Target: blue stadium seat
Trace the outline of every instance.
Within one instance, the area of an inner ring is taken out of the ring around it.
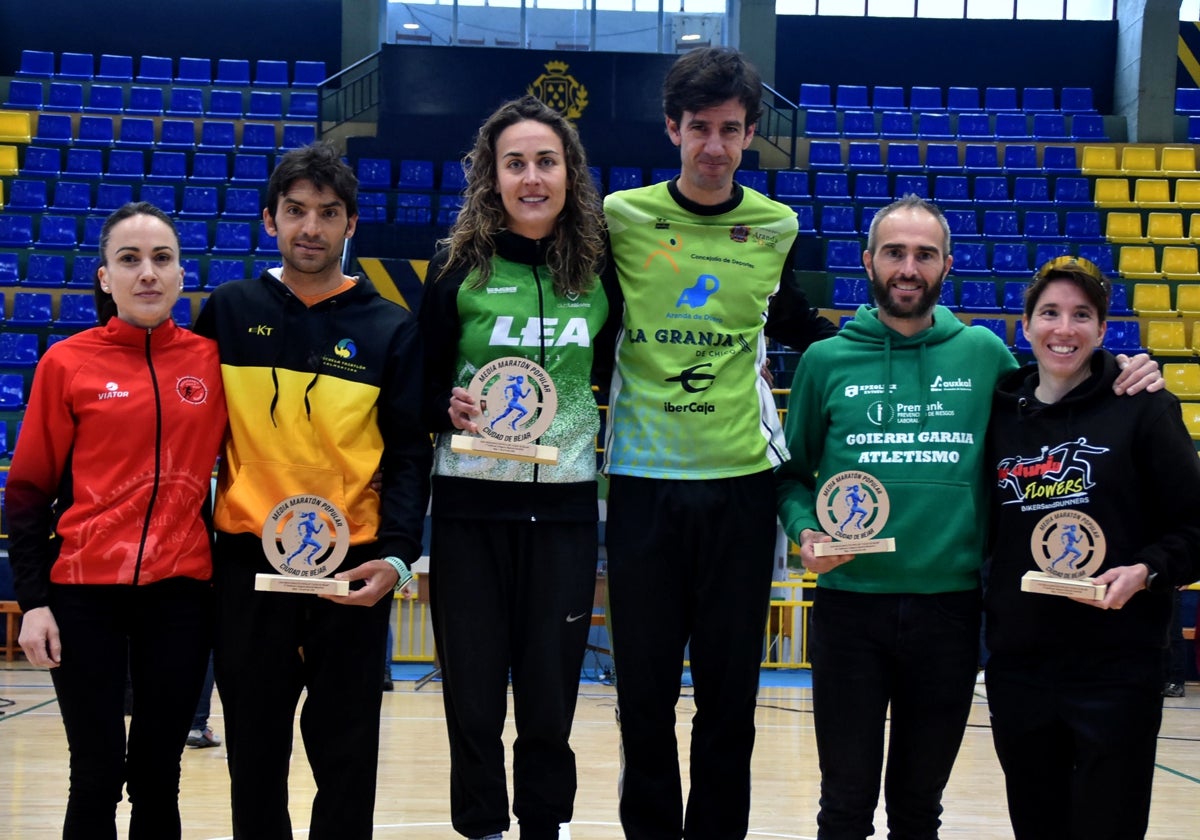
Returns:
[[[156,144],[155,135],[155,124],[153,120],[146,118],[132,117],[126,116],[121,121],[117,143],[122,146],[131,147],[149,148]]]
[[[994,116],[994,128],[996,139],[1002,141],[1014,141],[1027,140],[1029,137],[1028,124],[1026,115],[1021,113],[999,113]]]
[[[264,91],[252,91],[250,95],[250,103],[245,116],[254,119],[280,120],[283,116],[282,103],[282,94],[278,92]]]
[[[192,169],[190,180],[194,181],[224,183],[229,180],[228,161],[225,153],[197,152],[192,157]]]
[[[1134,314],[1129,304],[1127,289],[1125,283],[1113,282],[1109,306],[1109,315],[1130,315]]]
[[[974,140],[995,140],[995,133],[991,125],[991,117],[985,113],[964,113],[957,116],[957,137],[961,140],[967,141]]]
[[[193,257],[185,257],[180,260],[182,271],[183,269],[183,291],[198,291],[201,286],[201,263],[200,259]]]
[[[129,90],[129,102],[125,109],[126,113],[151,115],[156,116],[163,114],[164,109],[164,96],[162,88],[133,85]]]
[[[853,137],[857,138],[878,136],[878,131],[875,124],[875,112],[868,110],[854,110],[842,112],[842,134],[847,137]]]
[[[819,232],[824,236],[839,236],[848,234],[856,237],[859,232],[855,220],[855,208],[851,206],[826,204],[822,206]]]
[[[1011,201],[1008,189],[1008,182],[1006,177],[1000,176],[976,176],[974,184],[974,199],[977,204],[996,204],[1000,203],[1007,204]]]
[[[1041,172],[1037,157],[1037,146],[1032,144],[1008,144],[1004,150],[1003,165],[1004,169],[1010,172]]]
[[[38,230],[38,237],[34,244],[37,248],[62,249],[74,250],[78,245],[76,217],[59,215],[43,214],[40,220]]]
[[[1072,242],[1079,244],[1089,242],[1101,242],[1105,240],[1098,211],[1067,211],[1065,215],[1064,232],[1067,239]]]
[[[203,92],[200,88],[180,87],[172,87],[170,91],[169,105],[167,109],[168,114],[179,116],[200,117],[204,115]]]
[[[1061,89],[1060,96],[1060,110],[1065,114],[1086,113],[1097,113],[1093,100],[1093,91],[1091,87],[1078,87],[1066,86]]]
[[[998,149],[995,144],[967,144],[964,153],[964,168],[967,174],[983,175],[990,174],[999,174],[1002,170],[999,162]]]
[[[945,110],[941,88],[929,86],[912,86],[909,95],[909,109],[914,112],[939,112]]]
[[[1040,242],[1035,244],[1033,265],[1034,271],[1047,262],[1058,257],[1070,254],[1072,249],[1064,242]]]
[[[1022,354],[1032,354],[1032,347],[1027,337],[1024,332],[1021,320],[1017,320],[1015,324],[1015,333],[1012,348],[1015,353]]]
[[[35,175],[49,177],[56,177],[60,174],[62,157],[60,149],[53,147],[40,147],[31,145],[26,147],[24,162],[20,170],[21,175]]]
[[[1116,275],[1114,248],[1106,243],[1085,243],[1078,246],[1078,256],[1087,259],[1097,266],[1107,277]]]
[[[775,182],[775,198],[779,201],[789,205],[801,202],[811,198],[808,172],[804,170],[781,170],[776,173]]]
[[[206,114],[211,117],[229,118],[240,119],[243,115],[243,95],[241,91],[235,90],[215,89],[210,92],[208,108]]]
[[[274,87],[285,88],[289,86],[288,73],[288,65],[286,61],[260,59],[255,62],[255,73],[253,85],[260,87]]]
[[[0,246],[19,248],[27,248],[33,244],[33,217],[28,214],[23,214],[6,212],[0,215]]]
[[[109,54],[101,54],[99,61],[99,68],[95,78],[99,80],[128,83],[133,80],[133,59],[131,55]]]
[[[1020,110],[1017,101],[1017,90],[1012,87],[986,87],[984,97],[984,110],[990,113],[995,113]]]
[[[238,187],[228,187],[225,191],[225,203],[222,215],[228,218],[236,218],[255,219],[260,217],[263,209],[259,198],[258,189]]]
[[[216,187],[188,185],[184,187],[182,202],[178,214],[185,217],[214,218],[218,215],[218,191]]]
[[[1082,176],[1061,176],[1055,179],[1054,188],[1054,203],[1061,206],[1070,206],[1074,205],[1091,207],[1093,204],[1090,185],[1088,179]]]
[[[846,173],[828,172],[816,172],[814,179],[814,198],[821,200],[843,200],[849,198],[849,177]],[[886,177],[877,175],[863,174],[858,178],[883,178],[886,184]]]
[[[25,404],[24,389],[24,377],[18,373],[0,374],[0,409],[11,410],[18,410],[23,408]]]
[[[983,212],[983,236],[988,239],[1003,239],[1014,240],[1020,238],[1021,234],[1018,215],[1015,210],[1004,210],[988,209]]]
[[[952,240],[956,241],[960,239],[976,239],[980,235],[977,222],[977,215],[974,209],[947,209],[943,211],[951,233]]]
[[[79,117],[78,134],[75,141],[75,145],[80,145],[106,148],[112,146],[114,141],[114,117],[85,114]]]
[[[178,220],[176,224],[179,235],[181,250],[185,253],[202,253],[208,251],[208,230],[206,222],[194,220]]]
[[[954,143],[929,143],[926,145],[925,160],[926,170],[932,173],[959,173],[963,171],[959,160],[959,146]]]
[[[8,253],[0,253],[0,287],[6,287],[15,286],[19,281],[18,254],[10,252]],[[4,334],[0,331],[0,335]]]
[[[886,166],[889,171],[919,171],[923,169],[920,157],[920,147],[917,143],[897,142],[888,143],[886,159]]]
[[[1031,205],[1047,205],[1051,204],[1048,179],[1044,176],[1039,175],[1033,176],[1016,176],[1013,185],[1013,196],[1014,204],[1020,207]]]
[[[325,61],[297,60],[293,64],[293,72],[292,87],[318,87],[326,77]]]
[[[39,336],[35,333],[21,332],[6,330],[0,332],[0,367],[32,367],[36,365],[39,358]]]
[[[21,51],[19,66],[15,74],[22,76],[40,78],[49,78],[55,75],[55,57],[52,51],[25,49]]]
[[[929,199],[929,180],[924,174],[900,174],[895,177],[894,192],[894,197],[898,199],[910,194]]]
[[[85,182],[57,181],[54,190],[54,201],[50,208],[56,212],[79,213],[85,213],[91,211],[91,184]]]
[[[44,100],[43,82],[30,79],[13,79],[9,84],[8,96],[3,106],[10,109],[27,110],[41,110]]]
[[[95,326],[98,320],[94,297],[89,293],[64,293],[60,296],[59,307],[59,317],[52,322],[52,326],[60,328],[82,328]]]
[[[280,149],[289,150],[310,145],[316,141],[315,124],[298,124],[284,123],[282,141]]]
[[[113,149],[108,156],[106,175],[109,178],[126,178],[139,180],[146,177],[144,153],[140,150],[133,150]],[[156,151],[151,154],[156,159],[162,155],[177,155],[183,158],[183,153],[176,153]]]
[[[124,111],[124,97],[123,88],[115,85],[101,84],[92,84],[89,89],[87,103],[84,110],[88,112],[109,113],[120,113]],[[111,129],[109,135],[109,142],[113,141]],[[82,124],[79,136],[83,136]]]
[[[231,181],[237,183],[243,183],[266,184],[268,177],[267,155],[263,154],[237,153],[234,158],[233,170]]]
[[[276,238],[268,233],[265,229],[262,224],[256,225],[257,231],[257,239],[253,253],[261,255],[278,255],[279,253]]]
[[[907,108],[904,88],[899,86],[875,86],[872,91],[872,108],[877,111],[898,110],[903,110]]]
[[[167,84],[173,82],[173,60],[169,57],[144,55],[140,57],[137,81]]]
[[[816,137],[830,137],[839,136],[840,130],[838,125],[837,112],[830,110],[813,109],[805,112],[804,129],[805,136]]]
[[[947,91],[946,109],[952,113],[965,112],[978,112],[982,110],[980,92],[978,87],[968,86],[950,86]]]
[[[833,272],[848,271],[853,272],[862,270],[862,260],[863,248],[861,243],[856,239],[849,240],[839,239],[827,240],[825,270]]]
[[[164,119],[161,124],[160,137],[158,145],[160,149],[169,150],[190,151],[195,148],[195,124],[193,120],[175,119]]]
[[[1068,139],[1065,116],[1060,113],[1038,113],[1033,116],[1033,138],[1041,142],[1060,142]]]
[[[49,94],[45,108],[73,112],[83,111],[83,84],[75,82],[61,82],[55,81],[50,84]]]
[[[66,281],[66,256],[59,254],[32,253],[29,257],[27,265],[25,278],[22,285],[41,288],[54,288],[64,286]]]
[[[944,205],[956,203],[970,203],[971,198],[968,192],[968,179],[963,175],[940,174],[935,177],[934,190],[934,202],[940,205]]]
[[[987,257],[987,249],[983,242],[968,242],[952,242],[953,270],[958,275],[985,275],[990,274]],[[968,298],[966,283],[964,282],[960,291],[960,306],[966,310],[969,299],[973,304],[976,296]],[[993,303],[995,295],[992,291]]]
[[[186,329],[190,329],[192,325],[191,306],[191,300],[185,296],[181,296],[172,307],[172,319],[178,326]]]
[[[816,140],[809,143],[809,158],[808,165],[810,169],[837,170],[844,168],[842,153],[842,142],[834,140]]]
[[[73,142],[72,125],[72,120],[70,116],[65,114],[58,114],[42,113],[37,116],[35,132],[31,141],[40,145],[68,145]]]
[[[259,123],[245,123],[243,125],[240,149],[249,152],[274,152],[276,148],[276,128],[275,124]]]
[[[737,171],[736,181],[743,186],[754,190],[765,195],[768,191],[768,173],[764,170],[741,169]],[[400,188],[407,188],[404,182],[404,168],[402,163]],[[432,163],[430,163],[430,177],[432,177]],[[431,183],[429,188],[433,187]]]
[[[143,184],[138,197],[147,203],[152,204],[169,216],[174,216],[176,207],[175,198],[175,184]]]
[[[1071,119],[1071,140],[1085,140],[1108,141],[1107,132],[1104,125],[1104,116],[1097,114],[1074,114]]]
[[[880,135],[885,138],[916,138],[915,117],[912,112],[900,111],[883,111],[881,117]]]
[[[450,193],[460,193],[467,187],[466,175],[461,162],[457,160],[447,160],[442,163],[440,182],[440,191]],[[597,185],[597,189],[600,189],[600,183],[597,173],[593,173],[593,177]]]
[[[396,198],[396,208],[395,223],[402,225],[429,225],[432,217],[432,199],[429,194],[421,193],[399,193]]]
[[[829,84],[809,83],[801,83],[798,106],[805,109],[829,109],[833,107],[833,102],[831,88]]]
[[[397,188],[404,190],[433,190],[434,178],[434,170],[432,161],[422,160],[401,160],[397,182]]]
[[[1185,115],[1200,114],[1200,88],[1191,87],[1181,88],[1176,88],[1175,105],[1175,113]]]
[[[1000,242],[993,245],[992,256],[992,272],[998,276],[1014,276],[1027,277],[1031,275],[1032,269],[1029,264],[1029,255],[1027,245],[1023,242]]]
[[[857,309],[860,305],[871,303],[871,294],[867,278],[839,276],[833,278],[831,303],[834,309]]]
[[[117,183],[102,181],[97,186],[96,199],[93,208],[96,212],[110,213],[133,200],[133,185],[129,183]]]
[[[211,59],[207,58],[187,57],[180,57],[174,82],[207,86],[213,84]]]
[[[249,253],[251,249],[251,222],[222,220],[217,222],[215,228],[215,238],[211,249],[212,253],[226,253],[244,255]]]
[[[52,318],[51,308],[52,295],[47,292],[16,292],[13,296],[13,307],[7,323],[11,325],[37,327],[49,326]]]
[[[236,143],[236,126],[234,122],[205,120],[201,124],[201,136],[198,148],[210,152],[217,152],[224,153],[233,151]]]
[[[1107,331],[1103,340],[1104,348],[1115,354],[1122,354],[1133,355],[1146,352],[1141,342],[1139,320],[1120,321],[1111,319],[1107,323]]]
[[[878,141],[857,141],[850,142],[847,157],[847,168],[851,171],[883,171],[883,166],[881,146]]]
[[[953,278],[947,277],[943,283],[942,289],[938,300],[938,304],[954,311],[959,309],[956,297],[956,291]]]
[[[377,222],[382,223],[388,221],[387,203],[388,193],[382,192],[360,191],[358,195],[358,218],[360,224]]]
[[[179,151],[157,150],[152,152],[150,172],[145,176],[150,180],[167,181],[175,183],[186,180],[187,174],[187,154]]]
[[[867,86],[854,84],[838,84],[835,90],[835,97],[836,107],[841,110],[870,110]]]
[[[385,158],[364,158],[359,159],[357,163],[357,175],[360,189],[388,190],[392,188],[391,161]]]
[[[1059,109],[1055,104],[1053,89],[1048,87],[1024,87],[1022,94],[1022,110],[1027,113],[1042,112],[1055,112]]]
[[[642,186],[644,177],[642,169],[638,167],[620,166],[610,166],[608,173],[608,183],[610,192],[636,188]],[[360,172],[360,187],[362,177]]]
[[[80,244],[80,249],[94,252],[98,250],[105,220],[103,216],[89,216],[84,218],[84,232]],[[76,256],[76,263],[80,260],[81,256]],[[73,270],[72,281],[75,276]],[[89,277],[89,288],[91,281]],[[68,285],[72,285],[69,280]]]
[[[796,212],[798,227],[798,235],[805,236],[816,236],[815,221],[815,213],[812,204],[794,204],[789,206]]]
[[[215,258],[209,261],[207,279],[205,283],[205,288],[212,289],[224,283],[243,279],[247,277],[244,259],[220,258]],[[249,245],[248,241],[243,253],[249,253]]]
[[[22,212],[43,213],[47,207],[47,181],[43,180],[23,179],[17,179],[10,183],[8,202],[6,206],[8,210]]]
[[[1076,147],[1070,146],[1048,145],[1043,148],[1043,170],[1049,173],[1061,173],[1078,175],[1080,171],[1078,167]]]
[[[95,75],[95,59],[92,53],[62,52],[59,59],[59,69],[57,75],[60,78],[77,79],[83,81],[90,81]]]
[[[959,308],[965,312],[997,313],[1002,312],[997,301],[996,287],[994,281],[989,280],[963,280],[960,284],[960,296]],[[961,273],[960,267],[956,258],[954,266],[955,271]]]
[[[949,114],[943,113],[920,113],[917,117],[917,135],[920,139],[931,140],[950,140],[955,136],[951,127],[951,118]]]
[[[1003,318],[985,318],[975,317],[971,319],[971,326],[981,327],[987,329],[995,334],[1003,342],[1007,345],[1007,321]]]
[[[285,115],[286,119],[293,119],[315,120],[318,115],[318,94],[314,92],[292,90],[288,96],[288,105]]]
[[[1025,212],[1024,221],[1024,233],[1027,240],[1036,242],[1055,241],[1060,241],[1064,239],[1059,228],[1059,218],[1057,213],[1053,211],[1039,211],[1031,210]]]
[[[218,84],[241,86],[250,86],[250,61],[242,59],[218,59],[216,77],[214,81]]]
[[[252,277],[258,277],[273,267],[277,267],[281,265],[281,261],[276,258],[274,259],[254,259],[252,262]]]

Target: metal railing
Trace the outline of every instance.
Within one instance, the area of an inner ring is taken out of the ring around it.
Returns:
[[[380,51],[360,60],[327,79],[318,87],[319,105],[319,133],[322,137],[336,133],[338,128],[348,123],[370,122],[377,126],[379,117],[378,109],[380,101]]]
[[[764,142],[777,150],[786,157],[788,164],[786,168],[794,169],[796,165],[799,110],[797,104],[792,102],[768,85],[763,84],[763,113],[758,122],[757,135]]]

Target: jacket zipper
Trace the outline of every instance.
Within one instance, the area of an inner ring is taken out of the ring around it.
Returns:
[[[138,548],[138,554],[132,582],[134,586],[138,585],[147,542],[160,482],[161,468],[162,406],[158,382],[151,351],[153,329],[146,330],[145,355],[155,402],[154,482],[143,523],[142,533]]]

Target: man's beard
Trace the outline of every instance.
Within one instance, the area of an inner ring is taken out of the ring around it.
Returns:
[[[893,317],[900,319],[918,319],[928,316],[937,303],[942,291],[944,282],[941,278],[934,284],[927,287],[915,305],[902,307],[897,305],[892,301],[887,284],[878,282],[874,276],[870,274],[870,282],[872,295],[881,310]]]

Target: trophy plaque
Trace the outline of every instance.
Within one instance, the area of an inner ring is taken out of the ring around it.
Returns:
[[[476,373],[467,389],[482,412],[477,421],[480,437],[463,434],[455,434],[451,441],[452,450],[459,453],[510,459],[541,464],[558,464],[558,451],[556,447],[538,445],[534,442],[549,428],[557,410],[557,391],[549,374],[536,363],[522,357],[503,357],[486,364]]]
[[[857,470],[839,472],[823,483],[816,499],[817,516],[825,533],[833,537],[833,541],[813,544],[814,555],[819,557],[843,554],[863,554],[895,552],[894,538],[876,538],[890,515],[890,501],[886,490],[880,481],[870,474]]]
[[[343,513],[327,499],[313,495],[296,495],[283,500],[269,514],[261,532],[263,549],[269,563],[278,570],[278,574],[262,573],[256,575],[255,589],[261,591],[313,594],[349,595],[349,582],[326,577],[337,570],[348,552],[350,539],[349,528]]]
[[[1035,527],[1030,539],[1030,548],[1034,559],[1041,571],[1029,571],[1024,574],[1021,581],[1021,591],[1100,601],[1105,597],[1107,585],[1094,585],[1091,577],[1102,565],[1106,552],[1106,540],[1097,522],[1089,516],[1073,509],[1063,509],[1051,513],[1042,518]]]

